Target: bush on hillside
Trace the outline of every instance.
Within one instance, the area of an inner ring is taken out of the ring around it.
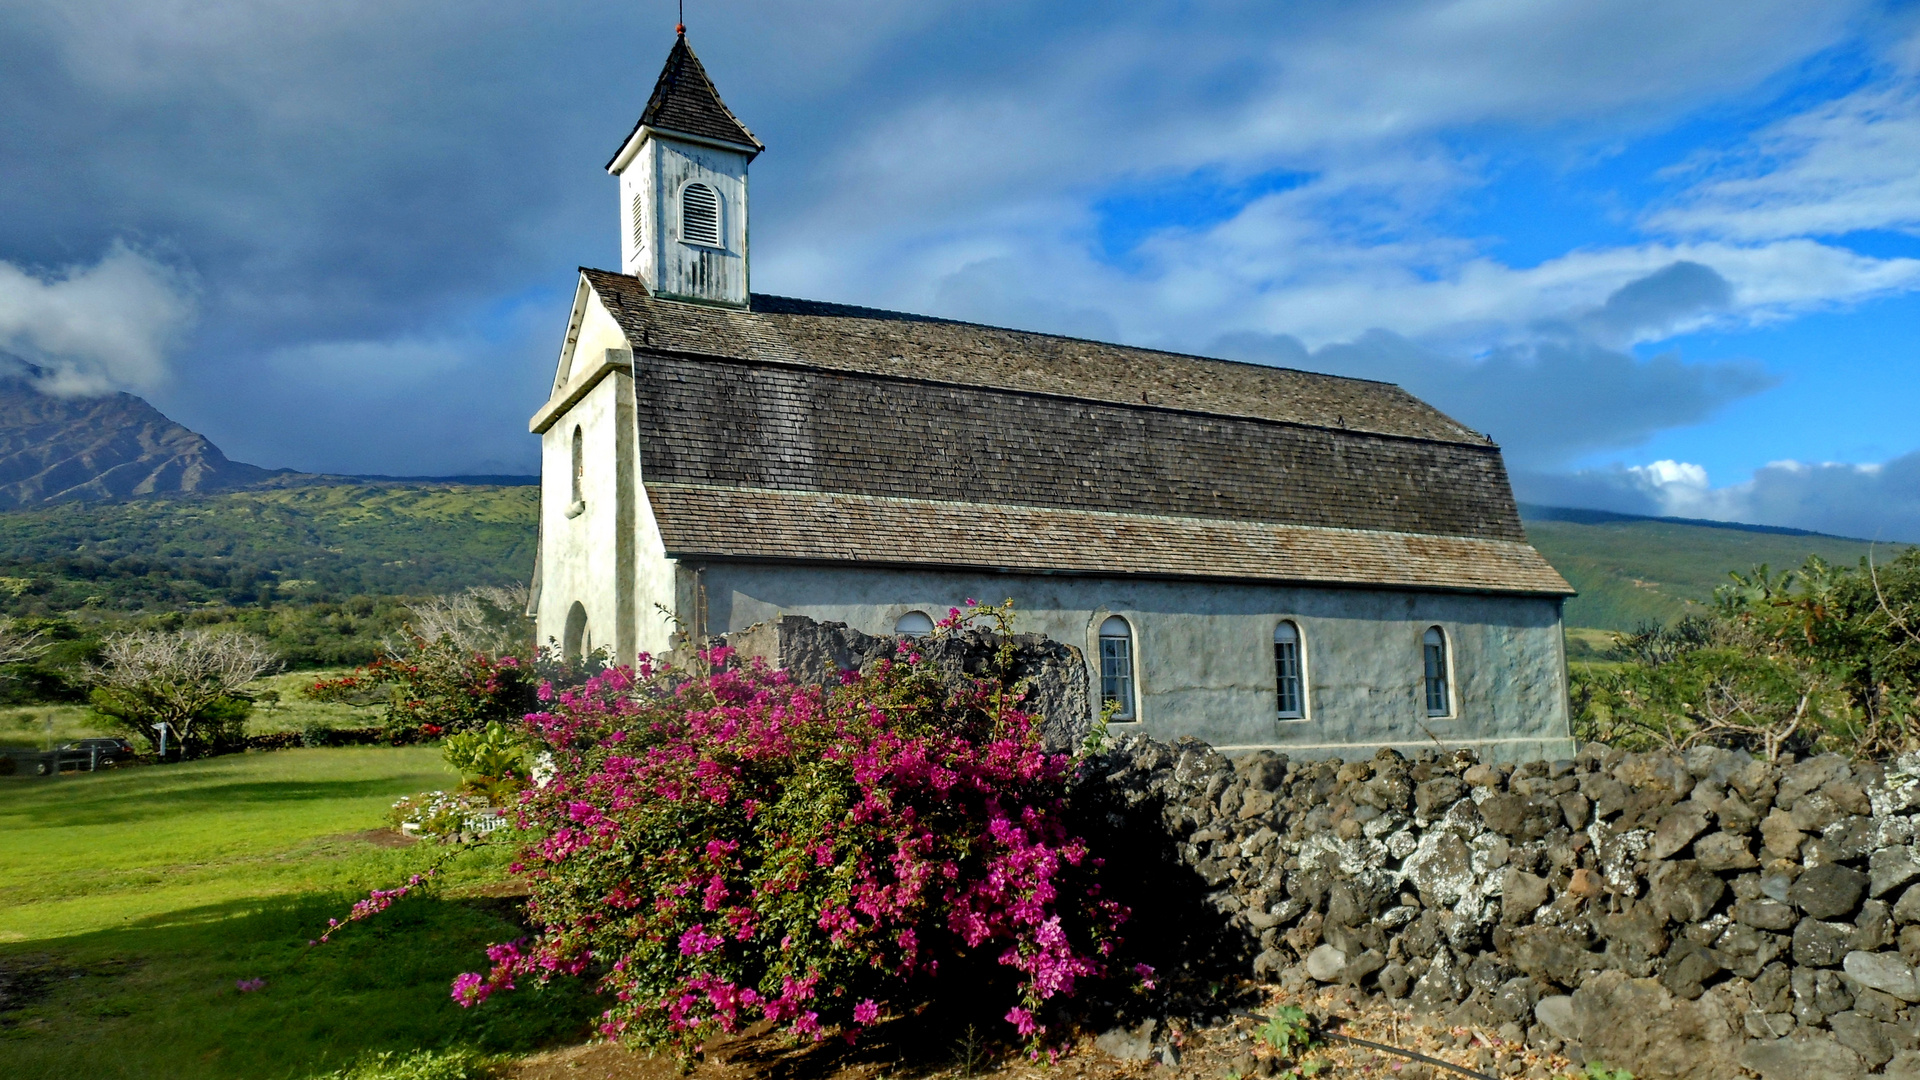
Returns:
[[[1712,613],[1617,636],[1610,665],[1575,673],[1576,735],[1635,748],[1711,744],[1751,750],[1771,758],[1783,751],[1842,750],[1851,753],[1892,754],[1920,746],[1920,550],[1907,549],[1886,565],[1839,569],[1813,557],[1799,570],[1776,576],[1764,565],[1719,590]]]
[[[1126,909],[1101,895],[1097,861],[1063,823],[1071,759],[1043,752],[1037,726],[1004,678],[1012,657],[1004,610],[978,609],[948,619],[942,633],[975,614],[997,615],[1006,641],[997,671],[953,689],[915,655],[877,664],[835,688],[804,686],[759,664],[729,668],[727,650],[711,652],[693,672],[651,663],[596,675],[583,688],[556,693],[526,724],[554,761],[554,778],[523,795],[519,824],[539,837],[521,855],[534,894],[528,910],[542,929],[534,943],[495,946],[492,971],[461,976],[453,994],[468,1005],[521,979],[591,972],[617,1001],[602,1028],[649,1046],[689,1050],[713,1035],[766,1019],[796,1036],[817,1039],[834,1027],[849,1033],[923,1000],[936,978],[953,993],[998,993],[1019,1034],[1039,1038],[1046,1011],[1083,981],[1108,974]]]

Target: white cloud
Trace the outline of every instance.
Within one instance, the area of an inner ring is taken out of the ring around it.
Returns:
[[[1585,471],[1568,475],[1522,474],[1515,477],[1517,493],[1523,500],[1551,505],[1577,506],[1628,513],[1728,521],[1806,529],[1873,540],[1920,542],[1920,453],[1912,453],[1881,463],[1858,464],[1785,461],[1769,463],[1741,482],[1714,488],[1705,469],[1696,464],[1663,459],[1646,465]]]
[[[167,354],[194,319],[197,295],[191,277],[117,241],[93,266],[72,265],[52,272],[38,272],[0,261],[0,347],[41,368],[40,384],[51,393],[96,394],[114,390],[146,391],[158,386],[168,376]]]
[[[1649,226],[1674,233],[1708,235],[1746,242],[1784,237],[1834,235],[1860,230],[1920,231],[1920,82],[1920,65],[1907,55],[1871,85],[1788,118],[1758,132],[1739,150],[1691,162],[1688,168],[1701,176],[1674,205],[1648,217]],[[1920,35],[1913,36],[1898,53],[1920,54]]]

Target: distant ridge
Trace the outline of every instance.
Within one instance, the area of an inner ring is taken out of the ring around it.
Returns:
[[[1523,521],[1553,521],[1587,525],[1632,522],[1654,522],[1786,536],[1814,537],[1865,543],[1874,542],[1863,538],[1841,536],[1796,528],[1678,517],[1637,515],[1590,509],[1546,506],[1522,502],[1518,504]],[[1900,541],[1880,541],[1887,543],[1905,543]]]
[[[539,475],[514,474],[466,474],[435,476],[400,476],[376,474],[356,474],[344,476],[327,476],[318,478],[316,482],[362,481],[385,483],[445,483],[475,486],[539,486],[541,479]]]
[[[69,500],[114,499],[157,494],[208,492],[256,485],[288,474],[230,460],[207,438],[171,420],[141,398],[123,392],[94,397],[60,397],[44,393],[31,381],[41,372],[27,364],[0,378],[0,509]]]

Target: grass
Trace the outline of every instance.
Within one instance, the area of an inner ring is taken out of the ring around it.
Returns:
[[[1640,519],[1591,523],[1528,519],[1525,525],[1528,539],[1580,593],[1565,605],[1567,626],[1629,631],[1645,621],[1666,622],[1690,612],[1701,612],[1718,586],[1728,584],[1730,571],[1746,572],[1763,562],[1777,571],[1796,568],[1815,553],[1833,563],[1851,566],[1870,553],[1869,543],[1819,535],[1789,535]],[[1877,560],[1891,559],[1900,545],[1879,544],[1874,550]]]
[[[13,1006],[0,1014],[0,1077],[303,1077],[334,1070],[367,1054],[421,1049],[519,1052],[579,1033],[597,1008],[576,983],[507,995],[471,1012],[453,1005],[446,988],[456,973],[485,967],[484,945],[521,936],[510,903],[484,896],[503,876],[507,848],[464,849],[446,865],[438,895],[406,900],[318,948],[307,943],[369,887],[391,886],[450,851],[433,844],[389,847],[370,835],[393,798],[457,782],[433,748],[346,748],[285,751],[65,778],[0,782],[0,827],[8,841],[0,869],[0,986]],[[266,989],[242,994],[236,981],[266,979]]]

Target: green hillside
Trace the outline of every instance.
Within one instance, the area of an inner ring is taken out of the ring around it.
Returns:
[[[1527,533],[1529,540],[1581,594],[1566,604],[1566,626],[1625,630],[1647,621],[1666,621],[1686,613],[1690,604],[1708,603],[1715,588],[1728,582],[1728,571],[1746,571],[1763,562],[1778,571],[1798,567],[1812,554],[1837,564],[1854,565],[1873,550],[1876,561],[1891,558],[1897,547],[1817,534],[1800,534],[1642,518],[1591,521],[1541,520],[1539,514],[1552,512],[1528,508]]]
[[[102,502],[72,502],[0,513],[0,612],[33,616],[87,609],[128,612],[327,601],[352,596],[450,592],[469,585],[525,583],[531,575],[536,537],[538,487],[441,484],[351,484]]]
[[[471,585],[525,583],[533,567],[539,488],[532,486],[384,482],[307,486],[109,502],[72,502],[0,513],[0,614],[41,615],[83,611],[136,614],[203,609],[299,608],[338,603],[348,598],[447,593]],[[1810,553],[1849,566],[1868,554],[1868,542],[1820,535],[1526,506],[1528,538],[1581,593],[1567,606],[1567,626],[1623,630],[1649,620],[1667,621],[1708,600],[1730,572],[1766,563],[1779,570],[1799,566]],[[1876,557],[1891,557],[1892,549],[1882,544]]]

